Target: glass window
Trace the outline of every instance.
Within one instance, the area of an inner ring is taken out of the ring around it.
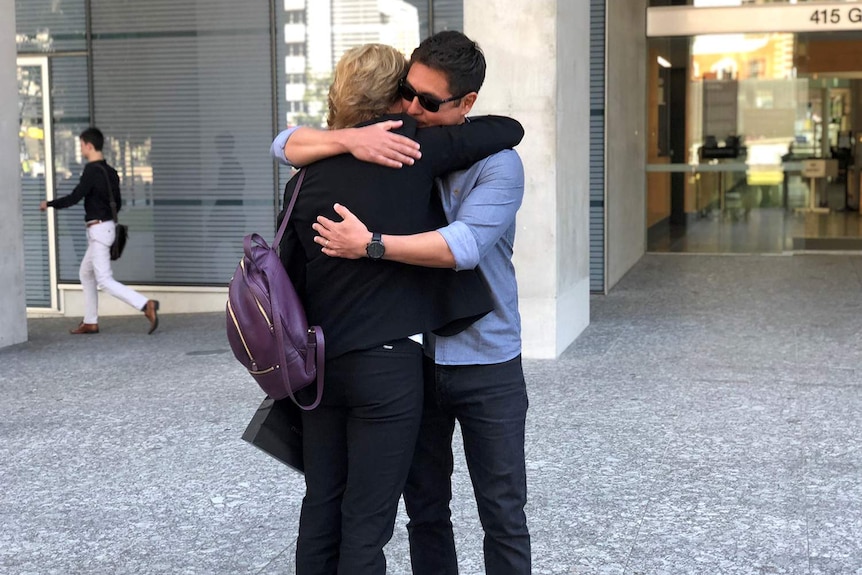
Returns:
[[[296,42],[286,44],[286,54],[289,56],[305,56],[305,52],[306,46],[304,43],[294,43]]]
[[[130,225],[131,238],[123,258],[116,263],[115,271],[124,281],[188,285],[226,285],[241,256],[243,235],[272,229],[275,216],[273,165],[267,153],[273,130],[273,87],[271,79],[269,3],[265,2],[239,3],[229,0],[207,1],[205,10],[194,0],[155,0],[134,3],[92,0],[94,121],[106,136],[105,156],[120,174],[123,198],[122,220]]]
[[[795,250],[816,227],[840,238],[847,214],[857,209],[860,176],[857,167],[862,120],[853,110],[858,105],[862,79],[858,55],[862,49],[862,34],[855,30],[822,32],[733,33],[667,38],[649,38],[647,79],[648,124],[647,159],[649,250],[768,253]],[[726,0],[694,0],[694,7],[767,3]],[[652,5],[684,4],[673,0],[652,0]]]
[[[90,125],[86,56],[54,57],[51,61],[53,140],[55,198],[72,192],[79,181],[84,165],[80,152],[78,135]],[[79,264],[87,248],[87,239],[81,228],[84,217],[83,201],[67,209],[55,210],[58,244],[58,278],[60,282],[78,283]]]
[[[421,39],[436,31],[463,27],[462,0],[332,0],[328,2],[277,1],[275,77],[268,57],[271,45],[268,2],[239,3],[229,0],[208,1],[204,11],[196,0],[156,0],[134,3],[105,0],[16,0],[18,53],[51,53],[54,159],[56,195],[68,194],[77,183],[83,166],[77,135],[93,122],[106,134],[105,156],[120,172],[123,196],[122,219],[131,225],[132,237],[126,256],[115,264],[117,273],[124,281],[184,285],[224,285],[235,267],[242,244],[236,240],[249,232],[271,229],[277,207],[273,195],[275,173],[265,151],[272,138],[274,106],[277,130],[287,124],[324,127],[327,95],[334,65],[346,49],[367,42],[389,43],[409,55]],[[79,227],[83,206],[58,212],[59,280],[69,282],[77,281],[77,267],[86,245]],[[87,6],[90,11],[92,46],[87,45]],[[288,169],[278,170],[278,189],[290,175]]]
[[[395,46],[408,57],[422,39],[436,31],[463,28],[463,0],[332,0],[328,2],[306,2],[299,0],[285,0],[277,14],[277,74],[280,128],[292,125],[302,125],[325,128],[327,95],[334,67],[341,55],[350,48],[369,42],[380,42]],[[290,175],[290,170],[282,166],[279,173],[279,187],[283,187]]]
[[[463,0],[437,0],[433,2],[433,32],[437,32],[445,30],[463,30]]]
[[[19,53],[45,53],[61,51],[86,50],[86,23],[85,0],[15,0],[17,48]]]
[[[699,7],[737,6],[755,4],[786,4],[809,3],[826,3],[824,2],[834,3],[834,0],[650,0],[649,6],[685,5]]]
[[[305,10],[285,10],[285,22],[288,24],[305,24]]]
[[[279,5],[284,9],[277,13],[279,79],[279,90],[283,92],[279,113],[285,125],[309,125],[320,127],[325,125],[325,103],[333,68],[343,53],[352,47],[370,42],[381,42],[395,46],[408,56],[423,38],[437,31],[463,28],[463,0],[393,0],[386,2],[375,0],[333,0],[329,2],[309,3],[292,0],[287,0]],[[303,100],[307,105],[300,108],[296,103]]]

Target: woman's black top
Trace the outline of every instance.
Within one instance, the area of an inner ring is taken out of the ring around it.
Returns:
[[[325,256],[313,239],[316,234],[311,227],[319,214],[340,222],[332,206],[337,202],[345,206],[373,232],[396,235],[414,234],[439,229],[447,224],[434,179],[449,172],[466,168],[482,158],[518,144],[523,136],[522,125],[510,118],[492,116],[472,118],[470,122],[455,126],[418,128],[415,120],[406,115],[392,115],[379,119],[401,119],[404,123],[397,132],[418,141],[423,156],[412,165],[395,169],[361,161],[348,154],[341,155],[316,162],[307,167],[305,177],[281,245],[281,259],[305,304],[309,325],[321,325],[326,339],[327,360],[351,351],[371,348],[418,333],[434,331],[443,335],[453,335],[494,308],[481,276],[476,270],[460,271],[416,266],[385,260],[374,261],[367,258],[352,260]],[[284,206],[288,205],[296,183],[296,176],[285,187]]]
[[[84,199],[85,215],[85,221],[98,220],[106,221],[113,219],[107,188],[110,183],[118,212],[121,206],[121,200],[119,178],[115,169],[104,160],[98,160],[86,164],[78,184],[73,191],[69,194],[48,202],[48,206],[58,209],[70,207]]]

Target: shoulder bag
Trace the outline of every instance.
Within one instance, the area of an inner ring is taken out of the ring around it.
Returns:
[[[102,171],[105,177],[107,189],[108,198],[116,231],[114,241],[110,247],[110,260],[118,260],[121,256],[127,242],[129,236],[128,231],[128,226],[118,223],[117,206],[112,190],[110,179],[107,170],[100,164],[97,165]]]

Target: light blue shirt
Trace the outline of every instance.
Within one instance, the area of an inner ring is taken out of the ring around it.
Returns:
[[[272,142],[270,151],[273,158],[286,165],[292,165],[285,157],[284,152],[284,148],[288,139],[299,126],[295,126],[282,131],[276,137]]]
[[[438,180],[442,193],[442,202],[449,225],[438,230],[446,241],[454,257],[457,270],[478,268],[489,288],[495,309],[459,334],[449,337],[436,337],[431,334],[426,342],[426,353],[433,354],[436,364],[447,365],[500,364],[521,354],[521,328],[516,277],[512,259],[516,226],[515,219],[524,195],[524,172],[520,156],[514,150],[504,150],[476,163],[468,169],[452,173]],[[271,147],[271,155],[281,163],[289,164],[284,155],[284,144],[296,128],[290,128],[278,134]]]
[[[428,351],[433,350],[435,363],[446,365],[494,364],[510,360],[521,353],[521,328],[516,277],[512,259],[516,225],[516,214],[522,202],[524,191],[524,172],[520,156],[513,150],[505,150],[478,162],[466,170],[451,173],[438,181],[442,191],[441,198],[449,225],[438,230],[446,241],[455,258],[457,271],[477,267],[486,282],[494,302],[495,309],[459,334],[449,337],[429,337]]]

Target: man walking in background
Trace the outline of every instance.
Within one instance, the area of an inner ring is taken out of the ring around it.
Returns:
[[[96,128],[92,127],[83,131],[79,136],[81,155],[87,161],[79,183],[70,194],[51,201],[41,201],[40,210],[44,211],[49,207],[59,209],[68,208],[84,199],[86,229],[88,241],[87,249],[80,265],[79,274],[84,296],[84,318],[77,328],[70,330],[70,334],[99,334],[98,317],[98,287],[143,312],[150,325],[148,333],[152,334],[158,327],[159,301],[149,299],[114,279],[111,268],[110,249],[116,233],[110,199],[112,195],[118,212],[121,206],[119,177],[115,169],[107,164],[103,156],[104,135]]]

